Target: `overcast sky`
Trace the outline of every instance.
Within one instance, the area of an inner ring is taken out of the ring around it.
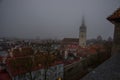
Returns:
[[[84,14],[85,18],[85,22],[87,27],[87,38],[95,38],[99,35],[106,39],[106,38],[110,36],[112,37],[113,35],[114,28],[112,24],[108,21],[106,19],[109,15],[113,13],[119,6],[120,8],[120,0],[0,0],[0,37],[9,37],[28,38],[34,38],[39,37],[40,39],[47,38],[53,38],[61,39],[65,37],[77,38],[79,35],[79,28],[81,24],[82,17]]]

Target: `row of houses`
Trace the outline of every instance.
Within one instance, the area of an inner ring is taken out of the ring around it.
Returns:
[[[10,50],[6,59],[5,63],[2,62],[3,59],[1,57],[1,63],[0,74],[3,74],[0,76],[0,80],[62,80],[63,78],[64,70],[64,66],[63,62],[59,61],[56,61],[56,56],[55,56],[52,54],[43,54],[39,52],[38,52],[35,54],[32,53],[32,48],[28,47],[24,47],[22,48],[18,48]],[[3,75],[4,73],[4,77],[2,77]]]

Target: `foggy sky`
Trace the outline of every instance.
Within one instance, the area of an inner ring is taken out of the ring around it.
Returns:
[[[9,37],[28,38],[36,38],[36,37],[41,39],[46,38],[56,38],[58,39],[66,37],[77,38],[79,35],[79,28],[81,24],[82,16],[85,16],[85,21],[87,28],[87,38],[95,38],[99,35],[100,35],[105,39],[109,37],[110,35],[112,38],[114,29],[113,24],[106,20],[107,17],[111,14],[119,7],[120,7],[120,0],[0,0],[0,37]]]

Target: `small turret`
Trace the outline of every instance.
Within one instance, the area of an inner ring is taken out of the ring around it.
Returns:
[[[111,15],[107,18],[109,21],[115,25],[114,34],[113,46],[112,53],[120,53],[120,8],[118,9]]]

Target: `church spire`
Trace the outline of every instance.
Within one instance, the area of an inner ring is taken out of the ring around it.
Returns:
[[[83,15],[82,18],[82,26],[85,26],[85,20]]]
[[[82,48],[86,47],[86,30],[87,32],[85,24],[84,16],[82,16],[82,21],[79,32],[79,46],[84,47]]]

